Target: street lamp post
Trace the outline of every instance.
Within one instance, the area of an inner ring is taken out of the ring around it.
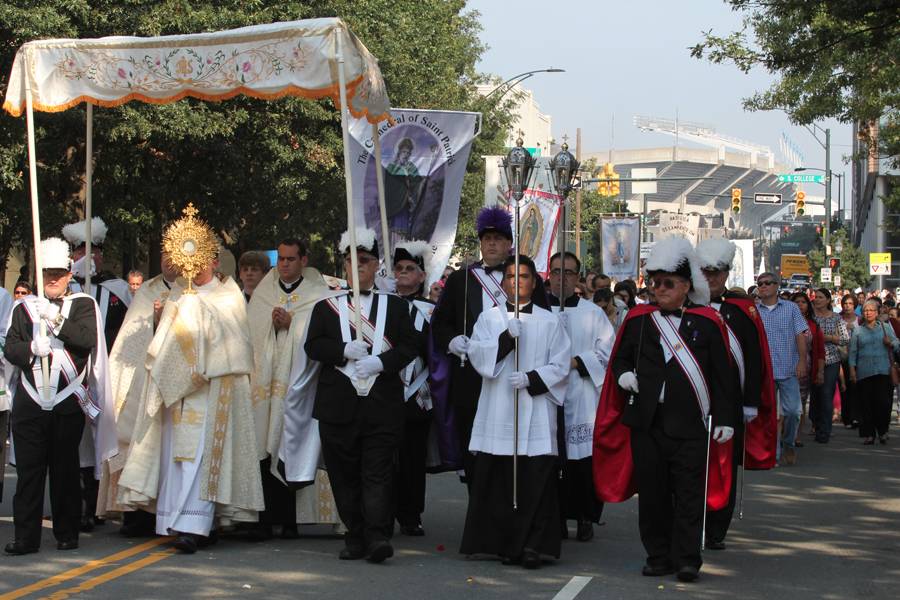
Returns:
[[[496,99],[498,100],[507,93],[514,87],[520,83],[530,78],[537,73],[558,73],[565,72],[565,69],[551,67],[546,69],[541,69],[524,72],[514,76],[508,79],[496,87],[484,96],[485,100],[489,98],[501,89],[506,88],[504,92]]]
[[[827,257],[829,244],[831,217],[831,177],[832,179],[830,154],[831,146],[831,135],[830,128],[823,129],[814,123],[811,126],[816,129],[810,129],[807,125],[806,127],[816,141],[822,146],[825,151],[825,182],[826,186],[825,191],[825,215],[826,225],[823,238]],[[824,143],[816,136],[816,130],[821,131],[825,134],[825,139]]]
[[[559,295],[560,311],[564,311],[565,292],[564,287],[566,239],[566,205],[567,197],[573,187],[574,179],[577,175],[579,167],[579,163],[576,159],[568,150],[568,146],[565,142],[559,151],[551,160],[549,166],[553,184],[560,198],[559,229],[558,234],[558,250],[560,257],[560,291]]]

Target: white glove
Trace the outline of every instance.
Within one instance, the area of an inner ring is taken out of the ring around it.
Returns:
[[[638,393],[638,381],[635,373],[633,372],[625,372],[619,377],[618,382],[619,386],[625,390],[630,391],[634,393]]]
[[[515,371],[509,375],[508,381],[511,386],[515,389],[524,389],[529,385],[529,381],[527,376],[525,372],[519,371]]]
[[[359,360],[368,356],[369,345],[361,340],[353,340],[345,344],[343,351],[343,356],[349,360]]]
[[[376,356],[367,356],[355,362],[355,369],[357,378],[362,379],[366,379],[375,375],[383,371],[384,367],[380,358]]]
[[[31,351],[34,356],[41,357],[47,357],[51,352],[51,345],[49,336],[36,335],[31,343]]]
[[[743,407],[743,412],[744,422],[748,423],[754,420],[758,415],[758,409],[755,407],[748,407]]]
[[[467,354],[470,340],[466,335],[458,335],[451,339],[448,345],[449,352],[458,356],[462,357]]]
[[[507,330],[512,338],[516,338],[520,336],[522,323],[520,319],[511,318],[508,322]]]
[[[44,298],[40,298],[39,303],[40,317],[48,321],[54,321],[60,313],[60,307]]]
[[[716,426],[714,429],[713,438],[715,441],[721,444],[725,443],[733,437],[734,431],[733,427],[723,426]]]

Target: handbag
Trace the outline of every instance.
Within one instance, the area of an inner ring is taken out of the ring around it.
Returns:
[[[891,383],[894,386],[900,385],[900,371],[897,364],[894,360],[894,355],[890,348],[886,348],[888,355],[890,370]],[[882,322],[881,325],[884,333],[884,337],[887,338],[887,334],[884,322]]]

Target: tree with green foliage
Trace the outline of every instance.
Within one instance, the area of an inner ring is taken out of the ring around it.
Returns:
[[[841,247],[840,252],[834,251],[832,257],[840,259],[840,267],[832,274],[841,276],[841,287],[851,289],[858,287],[865,289],[869,287],[872,278],[869,274],[867,258],[859,248],[850,243],[848,232],[842,228],[832,233],[830,242],[833,248]],[[809,252],[808,256],[815,283],[821,286],[821,269],[824,265],[824,251],[820,247]],[[836,287],[832,282],[828,287]]]
[[[878,139],[878,150],[882,157],[889,157],[895,168],[900,168],[900,60],[900,4],[895,0],[723,0],[744,17],[741,30],[722,36],[707,30],[702,41],[691,48],[691,56],[708,59],[715,63],[732,63],[744,72],[762,68],[779,77],[769,89],[758,92],[743,101],[747,110],[784,110],[793,123],[810,124],[820,119],[835,118],[844,123],[868,123],[882,121]],[[894,185],[892,194],[884,199],[890,210],[900,210],[900,186]]]
[[[239,97],[215,104],[188,99],[161,106],[133,102],[116,108],[94,110],[94,211],[109,223],[108,257],[121,253],[124,268],[145,255],[157,253],[162,227],[192,200],[232,251],[273,247],[280,238],[295,234],[310,240],[314,262],[328,270],[337,266],[335,246],[346,223],[339,115],[330,99],[312,102],[295,98],[266,101]],[[196,1],[180,0],[25,0],[0,6],[0,94],[4,94],[15,50],[28,40],[53,37],[89,38],[110,35],[154,36],[223,30],[247,25],[340,15],[379,60],[392,104],[397,107],[484,111],[484,129],[473,145],[461,202],[460,229],[465,236],[483,195],[483,154],[501,153],[510,120],[509,103],[487,103],[475,94],[475,84],[484,78],[474,68],[484,48],[478,38],[478,14],[465,8],[465,0],[342,0],[261,2],[253,0]],[[80,217],[84,169],[84,106],[55,114],[35,114],[43,234],[58,233],[61,223]],[[2,114],[0,132],[0,216],[0,254],[4,257],[14,247],[31,246],[24,121]]]

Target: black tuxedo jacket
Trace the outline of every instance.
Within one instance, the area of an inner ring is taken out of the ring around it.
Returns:
[[[689,381],[674,357],[666,364],[659,333],[649,313],[629,319],[620,334],[621,340],[612,361],[612,367],[616,380],[627,371],[637,371],[639,393],[627,399],[622,421],[625,425],[647,432],[656,418],[667,436],[679,439],[696,439],[707,435],[698,401]],[[704,375],[710,392],[713,426],[721,425],[734,427],[736,411],[734,407],[738,397],[727,348],[717,325],[709,319],[697,315],[683,314],[679,328],[679,333],[695,357]],[[658,402],[665,383],[664,403]]]
[[[392,342],[392,348],[378,355],[384,366],[367,397],[360,397],[350,380],[335,368],[347,364],[343,352],[345,344],[342,340],[339,317],[328,305],[326,300],[319,301],[315,306],[309,320],[305,350],[309,358],[322,363],[312,417],[329,424],[345,424],[351,422],[361,410],[365,410],[367,419],[371,423],[400,423],[404,417],[404,387],[399,373],[416,357],[416,337],[409,314],[409,307],[406,301],[396,296],[376,293],[372,301],[371,314],[373,320],[380,302],[388,302],[384,335]],[[356,339],[351,316],[351,335]]]

